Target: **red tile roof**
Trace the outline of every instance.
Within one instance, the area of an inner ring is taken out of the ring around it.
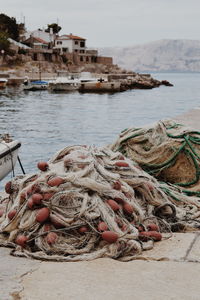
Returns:
[[[67,40],[70,39],[66,36],[68,35],[63,35],[58,37],[57,36],[56,40]]]
[[[48,44],[48,42],[47,42],[42,39],[37,37],[34,37],[32,38],[40,43],[44,44]]]
[[[66,37],[67,39],[80,40],[86,40],[86,39],[81,37],[70,34],[71,35],[64,35],[59,38],[61,38]]]

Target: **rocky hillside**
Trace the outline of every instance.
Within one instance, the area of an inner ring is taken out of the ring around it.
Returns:
[[[0,71],[9,71],[13,70],[16,74],[17,71],[18,76],[25,76],[24,73],[29,77],[34,74],[39,74],[39,72],[52,73],[57,73],[61,71],[70,72],[84,72],[99,73],[99,74],[103,73],[110,74],[108,73],[117,74],[124,72],[118,65],[109,65],[98,63],[73,64],[68,65],[61,61],[57,62],[41,61],[35,61],[28,55],[21,54],[17,54],[13,56],[6,55],[3,59],[0,55]]]
[[[138,72],[160,72],[165,71],[170,72],[200,72],[200,40],[161,40],[141,45],[126,47],[104,48],[99,49],[101,55],[113,56],[114,62],[121,67],[130,70]]]

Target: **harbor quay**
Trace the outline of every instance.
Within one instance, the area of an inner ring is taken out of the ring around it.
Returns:
[[[88,74],[89,78],[100,79],[107,82],[116,83],[120,83],[120,91],[124,91],[130,89],[149,89],[156,88],[162,85],[167,86],[173,86],[170,82],[166,80],[158,80],[154,78],[149,74],[141,74],[132,72],[124,74],[124,73],[107,73],[75,72],[64,71],[50,72],[40,72],[36,71],[36,72],[31,71],[29,72],[13,70],[13,72],[0,72],[0,78],[4,78],[7,79],[7,86],[13,87],[17,87],[23,84],[26,78],[27,78],[31,81],[43,80],[49,82],[57,80],[60,78],[62,79],[73,78],[75,79],[80,77],[84,74]]]

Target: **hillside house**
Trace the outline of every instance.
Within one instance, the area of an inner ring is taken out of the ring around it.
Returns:
[[[96,58],[98,54],[96,50],[92,50],[92,52],[86,48],[86,39],[72,34],[71,32],[69,35],[63,35],[59,37],[56,38],[55,43],[54,49],[59,50],[59,51],[61,55],[65,55],[68,59],[73,60],[76,64],[87,63],[96,62],[97,58]],[[72,55],[73,53],[73,57],[72,59]]]
[[[55,42],[54,49],[59,49],[61,54],[66,53],[74,53],[72,52],[79,53],[85,53],[86,47],[86,39],[81,37],[71,34],[69,35],[63,35],[61,36],[56,38]]]
[[[51,44],[44,40],[38,37],[31,36],[26,40],[24,41],[24,45],[25,44],[31,48],[31,50],[29,50],[29,52],[32,56],[33,60],[37,61],[39,60],[43,60],[52,61],[55,59],[52,57],[53,51],[51,47]]]
[[[38,30],[30,31],[26,31],[21,37],[21,39],[23,42],[31,37],[34,37],[39,38],[48,43],[54,44],[54,39],[55,41],[56,36],[57,35],[53,34],[53,30],[51,29],[50,28],[50,32],[45,32],[45,30],[39,29]]]
[[[55,44],[53,49],[54,49],[58,50],[61,55],[65,55],[71,62],[71,59],[74,63],[79,64],[95,63],[112,64],[112,58],[105,58],[103,61],[102,58],[98,56],[98,51],[96,50],[87,49],[86,44],[86,39],[72,34],[71,32],[69,35],[63,35],[55,39]]]
[[[69,63],[77,65],[82,65],[90,63],[99,63],[107,65],[112,65],[113,62],[111,57],[100,57],[97,50],[88,49],[86,46],[86,39],[76,35],[71,34],[59,36],[55,34],[53,34],[52,30],[48,33],[43,30],[39,29],[31,32],[25,32],[23,36],[23,43],[30,47],[29,52],[34,60],[44,60],[58,62],[63,61],[67,61],[69,65]]]
[[[24,41],[24,45],[25,44],[30,47],[34,49],[45,50],[49,48],[49,43],[42,39],[37,37],[31,36],[26,40]]]

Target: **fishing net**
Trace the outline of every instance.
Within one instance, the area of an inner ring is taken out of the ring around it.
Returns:
[[[0,245],[13,247],[12,255],[25,256],[43,260],[68,261],[90,260],[101,257],[109,257],[123,261],[134,259],[144,250],[152,248],[155,241],[159,241],[162,237],[161,232],[168,235],[173,231],[195,230],[199,228],[200,216],[200,203],[198,198],[193,196],[189,197],[182,192],[179,187],[170,186],[165,183],[160,183],[153,177],[144,171],[135,163],[118,152],[114,152],[107,148],[101,148],[82,146],[67,147],[55,154],[47,163],[41,162],[37,165],[41,171],[36,174],[16,177],[5,185],[7,195],[0,200]]]
[[[117,140],[110,148],[114,151],[120,151],[127,157],[138,163],[141,167],[141,168],[161,181],[173,183],[183,188],[189,189],[192,191],[200,191],[199,179],[200,173],[200,132],[191,129],[181,124],[178,124],[170,119],[166,121],[161,121],[155,124],[141,128],[133,128],[127,129],[122,132]]]

